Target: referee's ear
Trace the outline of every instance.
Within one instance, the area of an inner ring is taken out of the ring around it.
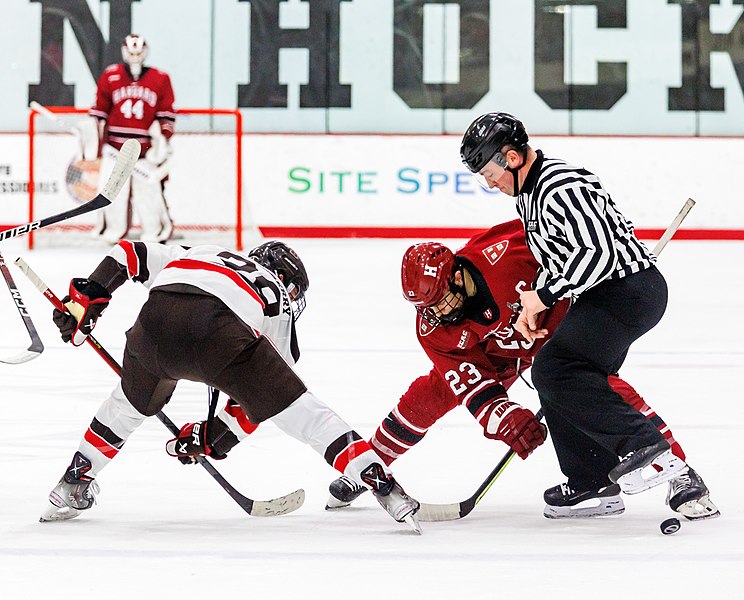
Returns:
[[[509,147],[509,149],[503,154],[507,162],[507,166],[512,169],[517,169],[521,168],[524,164],[524,158],[522,154],[518,150],[513,147]]]

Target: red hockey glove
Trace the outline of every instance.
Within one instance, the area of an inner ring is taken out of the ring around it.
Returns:
[[[484,428],[484,434],[487,438],[500,440],[509,445],[511,449],[523,459],[526,459],[528,455],[545,441],[546,437],[545,429],[539,422],[531,411],[522,407],[518,404],[507,399],[498,399],[493,402],[479,419]]]
[[[65,296],[62,300],[69,312],[64,312],[55,308],[53,312],[53,321],[60,331],[63,342],[71,342],[75,346],[82,345],[95,326],[98,319],[108,305],[112,295],[99,283],[87,279],[77,278],[70,281],[69,296]]]
[[[178,436],[170,440],[166,444],[166,452],[171,456],[176,457],[184,464],[193,464],[197,462],[195,457],[202,456],[209,456],[214,459],[220,460],[227,456],[215,453],[206,440],[207,424],[206,420],[198,423],[188,423],[181,427]]]

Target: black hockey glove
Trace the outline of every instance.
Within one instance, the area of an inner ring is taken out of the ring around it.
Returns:
[[[64,312],[55,308],[53,312],[53,321],[60,331],[62,339],[65,343],[71,342],[75,346],[82,345],[95,326],[98,318],[102,315],[111,298],[111,294],[99,283],[87,279],[77,278],[70,281],[69,294],[62,299],[69,312]]]

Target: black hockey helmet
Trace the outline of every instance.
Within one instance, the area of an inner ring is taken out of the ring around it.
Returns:
[[[462,139],[460,155],[462,161],[471,172],[478,173],[489,161],[494,160],[501,168],[506,168],[506,160],[501,151],[506,145],[512,146],[522,154],[526,150],[529,138],[522,122],[506,112],[494,112],[485,114],[477,118],[467,129]]]
[[[266,268],[280,276],[292,302],[292,309],[295,320],[299,318],[306,305],[305,294],[309,287],[309,279],[305,267],[297,253],[283,242],[273,240],[264,243],[252,249],[248,256]]]

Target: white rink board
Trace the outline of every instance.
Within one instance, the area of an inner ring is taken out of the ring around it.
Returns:
[[[516,217],[513,199],[481,190],[459,161],[460,136],[245,135],[243,139],[243,221],[249,225],[297,227],[483,227]],[[534,146],[596,172],[624,213],[640,228],[665,228],[689,196],[699,201],[684,225],[690,229],[744,229],[743,175],[744,171],[744,138],[659,138],[545,137],[533,139]],[[233,135],[175,134],[173,166],[166,192],[176,225],[231,225],[235,223],[235,139]],[[44,216],[72,206],[64,188],[64,169],[75,148],[70,136],[42,134],[37,137],[36,179],[40,183],[35,216]],[[8,168],[0,173],[0,185],[27,180],[27,138],[19,135],[0,135],[0,164]],[[28,210],[25,193],[1,193],[0,224],[25,222]],[[78,223],[93,223],[91,215],[74,220]]]

